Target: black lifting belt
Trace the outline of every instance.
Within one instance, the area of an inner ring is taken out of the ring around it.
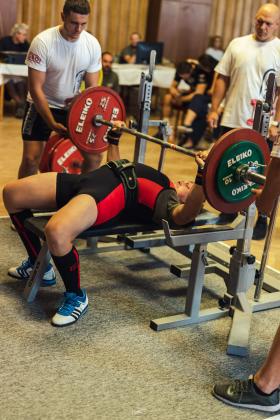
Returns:
[[[107,164],[121,180],[124,187],[126,207],[126,209],[132,208],[136,201],[137,197],[137,179],[135,171],[135,165],[126,159],[119,159],[121,160],[107,162]]]

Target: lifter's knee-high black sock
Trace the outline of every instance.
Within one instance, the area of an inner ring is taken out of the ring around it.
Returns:
[[[36,235],[25,228],[24,225],[25,220],[33,216],[33,213],[28,209],[27,209],[20,212],[11,214],[9,215],[27,251],[29,257],[32,263],[34,263],[39,253],[41,248],[41,244],[39,239]]]
[[[60,274],[65,286],[67,292],[73,292],[81,296],[82,296],[82,292],[80,288],[80,270],[79,255],[75,247],[73,246],[70,252],[63,256],[58,256],[52,255],[52,258]]]

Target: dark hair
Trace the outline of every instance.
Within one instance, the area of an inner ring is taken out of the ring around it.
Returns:
[[[218,62],[216,59],[211,56],[206,54],[202,54],[198,59],[199,64],[202,69],[207,72],[210,73],[213,71]]]
[[[209,47],[213,47],[216,39],[220,39],[221,41],[221,49],[222,47],[222,36],[218,35],[213,35],[215,36],[211,36],[209,39]]]
[[[70,13],[71,12],[83,15],[86,15],[90,14],[90,5],[88,0],[66,0],[63,9],[63,14],[65,15],[69,15]]]
[[[113,54],[112,53],[108,51],[104,51],[102,54],[102,59],[104,56],[105,55],[109,55],[113,57]]]
[[[186,74],[191,73],[191,72],[193,68],[192,64],[188,62],[184,61],[185,62],[181,62],[176,66],[176,70],[178,74]]]

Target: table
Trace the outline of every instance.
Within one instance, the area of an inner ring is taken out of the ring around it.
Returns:
[[[15,76],[27,77],[28,73],[28,69],[26,65],[18,65],[12,64],[0,63],[0,120],[4,119],[3,118],[4,96],[4,88],[5,80]]]
[[[118,64],[114,63],[113,66],[113,70],[117,73],[119,77],[119,81],[120,85],[132,86],[139,85],[141,77],[141,72],[148,72],[148,66],[144,65],[130,64]],[[25,65],[18,65],[12,64],[0,63],[0,120],[4,119],[3,118],[4,96],[4,86],[5,80],[14,76],[18,76],[27,77],[28,73],[28,67]],[[168,88],[171,84],[174,78],[175,74],[175,68],[159,65],[155,67],[153,75],[153,86],[163,88]]]
[[[128,86],[135,85],[139,85],[142,72],[148,73],[148,66],[144,65],[132,64],[113,64],[113,70],[118,74],[119,78],[119,84]],[[169,67],[160,65],[156,65],[153,75],[153,86],[163,88],[169,88],[174,78],[176,69],[173,67]]]

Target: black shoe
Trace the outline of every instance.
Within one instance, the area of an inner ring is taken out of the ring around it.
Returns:
[[[226,214],[228,213],[220,213],[220,214],[216,223],[218,225],[222,225],[232,223],[235,218],[237,217],[238,213]]]
[[[280,410],[279,388],[270,394],[260,394],[256,389],[253,382],[252,377],[247,380],[242,381],[240,380],[235,380],[234,382],[227,384],[218,384],[214,386],[212,393],[216,398],[230,405],[240,407],[253,409],[263,411],[270,412],[274,412]]]
[[[178,143],[177,141],[178,146],[185,147],[187,149],[192,149],[194,147],[192,139],[186,134],[182,134],[179,136]]]
[[[163,140],[163,135],[161,131],[157,131],[154,135],[154,137],[159,138],[157,139]]]
[[[254,228],[253,233],[252,239],[256,240],[260,240],[265,238],[267,231],[267,217],[264,215],[259,215]]]

